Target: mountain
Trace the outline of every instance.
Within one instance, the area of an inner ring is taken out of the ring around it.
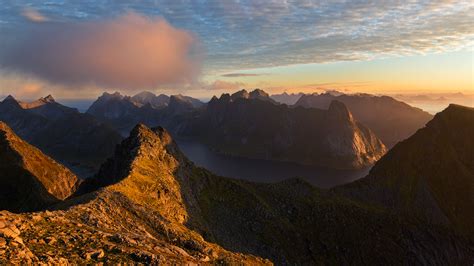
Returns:
[[[9,96],[0,103],[0,120],[6,123],[21,137],[30,143],[36,146],[48,155],[66,165],[81,175],[86,175],[97,169],[104,160],[112,154],[116,144],[120,142],[121,136],[111,128],[95,119],[89,115],[80,113],[75,109],[64,106],[54,101],[53,97],[49,96],[38,100],[32,103],[25,103],[16,101],[13,97]]]
[[[168,97],[165,105],[157,107],[155,103],[159,101],[157,98],[164,99],[163,95],[157,96],[148,92],[142,92],[132,97],[124,96],[117,92],[110,94],[106,92],[96,100],[86,112],[100,121],[109,124],[123,136],[127,136],[136,124],[143,123],[149,126],[155,126],[168,123],[173,123],[174,116],[179,115],[181,111],[187,112],[193,109],[202,107],[204,104],[198,100],[191,97],[180,95],[173,95]]]
[[[274,94],[270,96],[273,99],[277,102],[288,105],[293,105],[305,94],[303,93],[293,93],[289,94],[286,92],[285,92],[281,94]]]
[[[217,151],[228,154],[246,157],[273,160],[290,161],[304,164],[319,165],[334,168],[359,168],[372,164],[384,154],[385,147],[370,130],[354,120],[352,116],[343,103],[336,101],[332,102],[328,110],[300,108],[289,108],[288,106],[275,104],[270,101],[248,97],[244,90],[231,95],[223,94],[220,98],[214,97],[198,117],[193,117],[193,122],[186,125],[186,129],[181,129],[181,134],[196,137]]]
[[[0,258],[10,262],[45,261],[77,264],[109,262],[156,264],[162,263],[185,264],[245,264],[260,265],[272,262],[279,265],[312,265],[324,263],[345,264],[428,264],[433,265],[458,264],[470,264],[474,258],[472,241],[456,234],[448,224],[432,224],[428,221],[416,219],[416,210],[400,213],[386,206],[348,196],[341,192],[320,190],[297,178],[274,184],[261,184],[220,177],[194,165],[186,159],[168,133],[162,128],[151,129],[139,124],[117,148],[115,154],[101,168],[95,177],[85,181],[76,197],[56,206],[54,211],[18,215],[2,212],[1,217],[10,228],[16,229],[17,233],[3,234],[8,252],[0,253]]]
[[[4,209],[16,212],[32,211],[40,209],[59,201],[65,199],[74,193],[78,180],[76,176],[68,169],[42,153],[42,152],[21,139],[4,123],[0,121],[0,210]]]
[[[340,189],[359,200],[375,202],[385,207],[402,212],[417,212],[421,218],[437,223],[448,224],[462,234],[468,235],[474,240],[474,230],[471,222],[474,218],[474,109],[457,105],[451,105],[446,109],[439,113],[423,128],[417,131],[413,136],[399,143],[388,152],[382,159],[377,162],[370,172],[369,176],[348,186]]]
[[[308,108],[316,108],[327,109],[332,101],[336,100],[344,103],[354,115],[355,119],[369,128],[390,148],[398,142],[407,138],[432,119],[432,115],[418,108],[413,107],[405,103],[398,101],[391,97],[385,96],[376,96],[368,94],[358,94],[352,95],[332,93],[325,93],[323,94],[311,94],[302,96],[296,103],[295,106],[300,106]]]
[[[240,98],[245,99],[258,99],[258,100],[270,102],[274,104],[277,104],[277,102],[271,98],[269,94],[264,91],[260,89],[256,89],[250,92],[246,91],[248,90],[243,89],[230,95],[231,100],[234,101]]]
[[[140,93],[139,93],[131,97],[131,100],[136,103],[137,103],[142,106],[148,104],[150,104],[153,108],[157,109],[165,107],[168,105],[170,98],[169,96],[162,94],[158,95],[158,96],[150,92],[145,91]]]

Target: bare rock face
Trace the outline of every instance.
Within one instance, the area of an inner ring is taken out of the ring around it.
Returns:
[[[56,201],[65,199],[74,193],[78,180],[76,176],[68,169],[42,153],[41,151],[22,140],[4,123],[0,121],[0,209],[5,209],[13,211],[29,211],[44,207]]]

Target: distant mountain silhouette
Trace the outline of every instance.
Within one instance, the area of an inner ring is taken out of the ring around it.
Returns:
[[[356,120],[360,122],[372,130],[389,148],[396,144],[396,143],[409,137],[418,129],[424,126],[428,121],[432,119],[432,115],[418,108],[416,108],[387,96],[376,96],[368,94],[357,94],[353,95],[328,93],[322,94],[311,94],[302,96],[296,103],[295,106],[300,106],[310,108],[316,108],[327,109],[333,100],[337,100],[344,103],[353,114]]]
[[[61,165],[42,153],[41,151],[19,138],[5,123],[0,121],[0,210],[9,210],[15,212],[33,211],[43,208],[59,201],[65,199],[74,193],[78,183],[77,177],[65,167]]]
[[[280,103],[288,105],[293,105],[305,94],[303,93],[293,93],[289,94],[285,92],[281,94],[275,94],[271,95],[271,98]]]
[[[8,124],[17,134],[30,143],[38,147],[45,153],[69,167],[77,169],[80,172],[89,173],[97,168],[106,158],[112,154],[116,144],[121,140],[121,136],[111,128],[100,122],[90,115],[79,113],[76,109],[67,107],[55,102],[52,96],[42,98],[32,103],[25,103],[16,101],[13,97],[9,96],[0,103],[0,120]]]

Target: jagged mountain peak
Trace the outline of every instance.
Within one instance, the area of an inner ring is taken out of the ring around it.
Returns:
[[[18,101],[11,95],[8,95],[3,101],[5,102],[6,101],[16,101],[14,102]]]
[[[40,99],[41,100],[42,100],[47,103],[55,102],[55,100],[51,94],[49,94],[49,95]]]
[[[31,109],[39,107],[50,104],[55,104],[56,102],[52,95],[48,95],[44,97],[43,97],[31,102],[19,102],[19,103],[23,109]]]
[[[1,104],[8,105],[10,107],[16,107],[21,108],[19,101],[16,100],[12,95],[8,95],[1,103]]]
[[[241,98],[246,99],[247,99],[251,96],[250,95],[247,90],[243,89],[241,90],[236,92],[231,95],[231,99],[234,100]]]
[[[121,93],[116,91],[117,92],[111,93],[105,92],[98,98],[101,99],[107,100],[110,99],[123,99],[124,97]]]

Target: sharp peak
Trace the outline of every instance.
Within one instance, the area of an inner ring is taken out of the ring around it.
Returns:
[[[11,95],[7,95],[9,96],[5,97],[4,101],[7,100],[15,100],[16,102],[16,99]]]
[[[47,95],[46,97],[42,97],[38,100],[41,101],[48,103],[52,103],[56,101],[55,100],[51,94]]]

